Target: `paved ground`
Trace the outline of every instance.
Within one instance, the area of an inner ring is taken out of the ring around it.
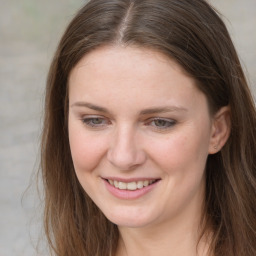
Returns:
[[[53,50],[65,25],[72,17],[78,7],[84,0],[46,0],[42,1],[24,0],[0,0],[0,135],[0,256],[28,256],[37,255],[33,248],[41,225],[40,214],[40,209],[34,207],[39,201],[36,196],[34,182],[27,193],[23,194],[30,183],[31,175],[36,171],[38,164],[38,146],[42,113],[42,101],[46,74]],[[247,66],[252,86],[256,92],[256,19],[255,15],[256,5],[256,0],[211,0],[212,4],[218,7],[227,18],[226,21],[245,65]]]

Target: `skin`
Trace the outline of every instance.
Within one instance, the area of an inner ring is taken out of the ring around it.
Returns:
[[[198,239],[198,231],[204,199],[205,181],[205,167],[208,154],[214,154],[225,144],[229,133],[229,111],[226,107],[219,110],[214,116],[210,116],[206,96],[197,89],[195,81],[185,73],[179,65],[162,54],[152,50],[135,47],[109,46],[97,49],[84,56],[72,70],[69,77],[69,116],[68,125],[71,152],[76,174],[83,188],[109,220],[117,224],[120,232],[120,239],[117,255],[170,255],[170,251],[176,256],[196,255],[196,246]],[[121,199],[111,194],[107,188],[105,179],[109,178],[131,180],[159,179],[149,192],[135,199]],[[208,246],[201,242],[199,249],[199,255],[206,255],[204,249]]]

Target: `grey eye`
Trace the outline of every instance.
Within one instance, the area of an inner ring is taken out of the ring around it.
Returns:
[[[92,127],[100,127],[105,125],[108,124],[108,121],[103,118],[97,117],[90,117],[82,119],[82,122],[86,125]]]
[[[90,120],[92,124],[97,125],[104,123],[102,122],[104,121],[100,118],[93,118]]]
[[[174,120],[168,119],[157,118],[152,120],[150,120],[152,121],[148,124],[156,128],[161,129],[169,128],[173,126],[173,124],[174,126],[176,122]]]
[[[155,120],[154,122],[155,126],[157,126],[161,127],[165,126],[165,127],[170,125],[170,121],[169,123],[168,121],[159,119],[160,120]]]

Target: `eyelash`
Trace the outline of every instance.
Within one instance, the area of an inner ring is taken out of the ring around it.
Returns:
[[[88,117],[86,118],[82,118],[82,122],[86,125],[92,128],[100,128],[107,124],[109,124],[109,123],[105,118],[99,117]],[[92,122],[97,120],[102,122],[103,121],[105,121],[104,124],[100,123],[96,124]]]
[[[171,119],[159,118],[152,118],[148,120],[147,119],[146,126],[151,126],[155,129],[160,130],[166,130],[172,128],[176,123],[176,121]],[[83,123],[84,124],[89,127],[94,128],[102,128],[106,125],[110,124],[110,121],[103,117],[87,117],[81,119]],[[160,122],[160,125],[155,122],[159,122],[159,121],[163,123],[161,124]],[[100,123],[97,123],[97,121],[100,121]],[[96,120],[96,123],[92,123],[95,122]]]
[[[154,129],[162,130],[166,130],[172,128],[176,123],[176,121],[171,119],[159,118],[152,118],[154,119],[150,119],[148,123],[146,124],[149,125],[153,123],[154,123],[153,128],[154,126]],[[155,122],[159,122],[158,121],[162,122],[162,126],[160,122],[160,126],[155,124],[157,123]]]

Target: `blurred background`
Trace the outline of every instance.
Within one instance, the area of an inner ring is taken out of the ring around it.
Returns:
[[[86,1],[74,0],[0,0],[0,256],[21,256],[48,255],[41,253],[36,253],[35,248],[42,224],[41,213],[42,209],[38,207],[39,201],[34,180],[34,175],[38,168],[39,156],[39,144],[43,112],[43,99],[46,76],[51,59],[59,39],[65,28],[76,12]],[[256,94],[256,0],[208,0],[225,16],[224,20],[231,34],[243,64],[254,95]]]

